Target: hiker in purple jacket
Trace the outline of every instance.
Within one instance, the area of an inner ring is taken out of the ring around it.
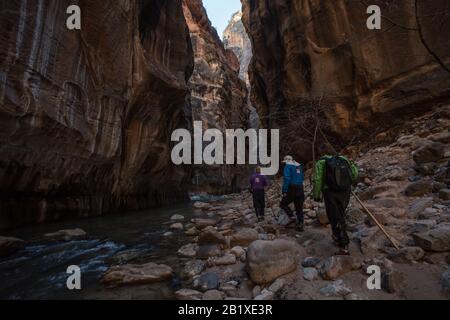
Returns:
[[[264,220],[266,203],[265,205],[265,189],[268,185],[268,181],[265,175],[261,175],[261,168],[257,166],[255,174],[253,174],[250,181],[251,189],[251,193],[253,194],[253,198],[254,206],[259,223]]]

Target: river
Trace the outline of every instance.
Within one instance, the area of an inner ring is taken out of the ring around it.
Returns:
[[[111,265],[119,263],[143,263],[150,262],[163,263],[172,267],[176,274],[182,269],[183,262],[176,254],[178,249],[190,240],[181,232],[176,232],[171,236],[164,235],[169,229],[171,217],[176,214],[184,215],[187,222],[200,213],[193,210],[192,205],[188,203],[168,207],[118,215],[110,215],[94,218],[28,227],[16,230],[4,235],[20,238],[28,242],[26,248],[7,258],[0,259],[0,299],[168,299],[173,298],[173,292],[183,284],[177,275],[169,282],[135,288],[124,288],[106,289],[100,282],[102,275]],[[84,240],[65,242],[50,242],[43,239],[44,234],[66,229],[82,228],[90,238]],[[66,282],[69,275],[66,272],[69,265],[78,265],[82,272],[82,289],[71,291],[67,289]]]

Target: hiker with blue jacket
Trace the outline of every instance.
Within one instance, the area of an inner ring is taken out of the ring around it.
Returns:
[[[287,213],[291,219],[294,215],[290,207],[290,203],[294,203],[297,219],[297,231],[302,232],[304,231],[304,216],[303,207],[305,199],[304,192],[304,177],[303,166],[294,160],[292,156],[286,156],[283,162],[285,165],[283,179],[283,186],[282,190],[283,196],[280,207]]]
[[[331,225],[333,234],[333,240],[339,245],[339,250],[335,255],[349,255],[348,247],[350,242],[347,232],[346,215],[346,211],[350,201],[352,184],[356,182],[358,178],[358,170],[356,166],[349,161],[346,157],[339,155],[333,156],[325,156],[318,161],[315,167],[314,178],[313,197],[316,202],[320,202],[323,194],[327,215]]]

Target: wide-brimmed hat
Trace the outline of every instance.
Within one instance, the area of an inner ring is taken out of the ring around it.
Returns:
[[[293,162],[294,161],[293,157],[288,155],[289,156],[286,156],[282,162],[283,163]]]

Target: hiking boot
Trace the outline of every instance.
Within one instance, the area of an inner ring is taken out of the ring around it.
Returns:
[[[304,232],[304,225],[302,224],[298,224],[296,228],[296,231],[300,232]]]

